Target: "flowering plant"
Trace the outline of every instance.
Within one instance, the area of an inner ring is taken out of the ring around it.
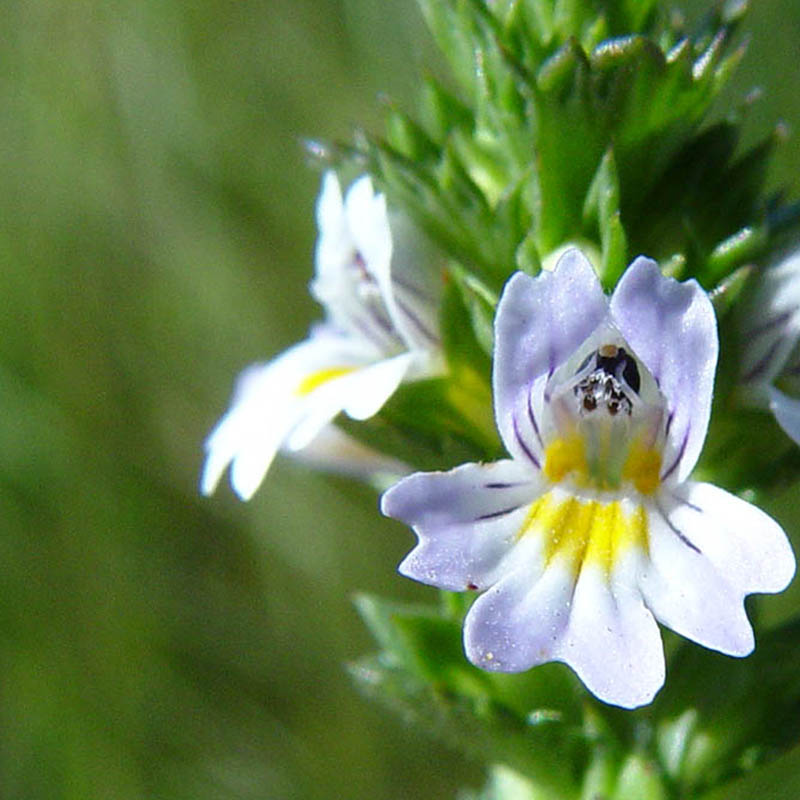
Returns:
[[[430,77],[423,83],[419,120],[389,107],[386,138],[359,136],[355,145],[311,145],[326,169],[317,210],[319,233],[312,293],[327,314],[304,341],[268,363],[245,371],[226,415],[208,438],[202,490],[211,493],[229,464],[233,488],[245,500],[254,493],[279,449],[392,487],[382,495],[381,510],[413,527],[419,542],[400,565],[401,574],[442,589],[439,606],[417,608],[362,595],[357,605],[382,650],[350,668],[360,689],[490,765],[490,786],[478,798],[651,798],[708,796],[795,742],[800,634],[792,621],[770,632],[744,597],[784,590],[794,574],[795,559],[782,525],[758,507],[776,484],[800,478],[796,446],[766,410],[797,440],[797,401],[791,397],[797,340],[797,256],[771,267],[778,243],[796,231],[799,211],[761,193],[772,137],[740,155],[736,120],[703,124],[710,106],[744,52],[729,47],[746,4],[720,3],[695,33],[652,1],[587,3],[558,0],[420,0],[426,19],[454,73],[456,92]],[[661,639],[657,620],[689,641]],[[338,174],[359,174],[342,196]]]

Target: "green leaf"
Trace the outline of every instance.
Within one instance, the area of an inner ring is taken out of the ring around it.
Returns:
[[[533,276],[537,275],[542,269],[541,258],[536,245],[536,238],[535,231],[531,230],[525,237],[518,247],[515,256],[515,262],[517,267],[521,270]]]
[[[755,226],[746,226],[716,246],[709,256],[704,274],[707,281],[721,278],[732,272],[736,266],[763,253],[768,243],[768,232],[765,224]]]
[[[421,124],[427,131],[429,136],[442,146],[452,132],[461,129],[472,130],[474,123],[474,115],[472,111],[431,76],[425,76],[420,93],[420,108]]]
[[[410,672],[390,665],[379,657],[368,657],[350,666],[349,671],[355,683],[364,694],[391,709],[407,723],[484,763],[502,763],[523,774],[546,796],[563,800],[577,800],[578,794],[572,766],[576,744],[560,726],[528,726],[512,714],[490,703],[477,703],[473,700],[438,690],[421,681]]]
[[[602,247],[602,262],[600,266],[601,279],[607,288],[613,288],[627,264],[627,240],[619,209],[620,197],[619,181],[613,151],[610,147],[603,157],[587,193],[583,208],[583,223],[588,235],[595,234],[600,239]]]
[[[800,782],[797,777],[800,773],[800,746],[796,746],[786,754],[760,769],[733,781],[727,782],[701,795],[700,800],[753,800],[758,797],[767,800],[796,800],[800,791]]]
[[[610,800],[665,800],[669,797],[660,775],[660,771],[657,764],[639,754],[634,753],[628,756],[621,768],[614,791],[610,796]]]
[[[498,295],[492,291],[475,276],[457,265],[452,265],[450,272],[452,282],[446,291],[443,312],[443,343],[450,363],[472,366],[489,375],[491,367],[489,360],[492,356],[494,340],[493,323],[495,310],[498,300]],[[476,353],[475,344],[480,347],[482,353]],[[452,296],[457,292],[457,297]]]
[[[394,107],[390,107],[385,116],[385,121],[387,133],[387,140],[394,149],[409,160],[419,162],[435,160],[440,156],[440,149],[423,128],[406,115]]]
[[[474,44],[474,28],[470,15],[464,11],[469,7],[463,0],[417,0],[428,26],[442,52],[448,60],[454,75],[467,97],[474,100],[476,95],[476,70]]]
[[[652,709],[657,721],[657,743],[665,765],[685,796],[695,796],[701,791],[735,775],[794,744],[800,731],[800,619],[787,624],[762,636],[754,654],[745,659],[733,659],[687,643],[671,664],[669,681]]]

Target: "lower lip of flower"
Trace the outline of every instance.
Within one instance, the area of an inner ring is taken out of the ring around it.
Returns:
[[[556,488],[537,499],[531,506],[518,534],[518,539],[531,535],[542,536],[542,548],[545,564],[558,560],[576,574],[586,566],[594,566],[608,574],[623,555],[631,550],[648,551],[648,516],[645,506],[624,499],[607,502],[579,498]]]

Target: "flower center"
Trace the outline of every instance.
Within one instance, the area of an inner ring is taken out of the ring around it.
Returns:
[[[630,416],[632,412],[632,403],[626,392],[627,385],[634,392],[638,392],[640,385],[640,377],[635,360],[622,348],[615,345],[605,345],[589,355],[579,370],[580,374],[589,364],[593,370],[575,385],[573,391],[579,402],[579,412],[583,414],[604,410],[613,417],[622,412]]]
[[[544,473],[554,484],[570,478],[578,487],[604,491],[618,490],[624,483],[632,484],[639,493],[652,494],[660,483],[662,430],[664,401],[652,378],[625,346],[607,342],[589,352],[574,372],[568,368],[566,377],[554,375],[550,403],[554,421],[553,432],[545,447]]]

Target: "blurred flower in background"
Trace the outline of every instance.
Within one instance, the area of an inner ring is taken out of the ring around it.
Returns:
[[[205,495],[213,492],[224,469],[231,463],[231,484],[244,501],[256,491],[279,448],[290,452],[307,451],[307,458],[349,474],[404,473],[401,463],[347,442],[345,433],[326,432],[324,443],[315,448],[320,435],[342,410],[353,419],[364,420],[376,414],[403,381],[432,376],[442,369],[438,331],[438,302],[435,269],[415,244],[407,224],[400,241],[394,242],[384,195],[375,193],[368,175],[360,177],[349,189],[344,199],[335,172],[326,172],[317,206],[318,239],[316,250],[316,272],[310,291],[326,310],[326,320],[313,326],[309,337],[267,364],[251,366],[239,377],[231,407],[206,441],[207,456],[200,487]]]

